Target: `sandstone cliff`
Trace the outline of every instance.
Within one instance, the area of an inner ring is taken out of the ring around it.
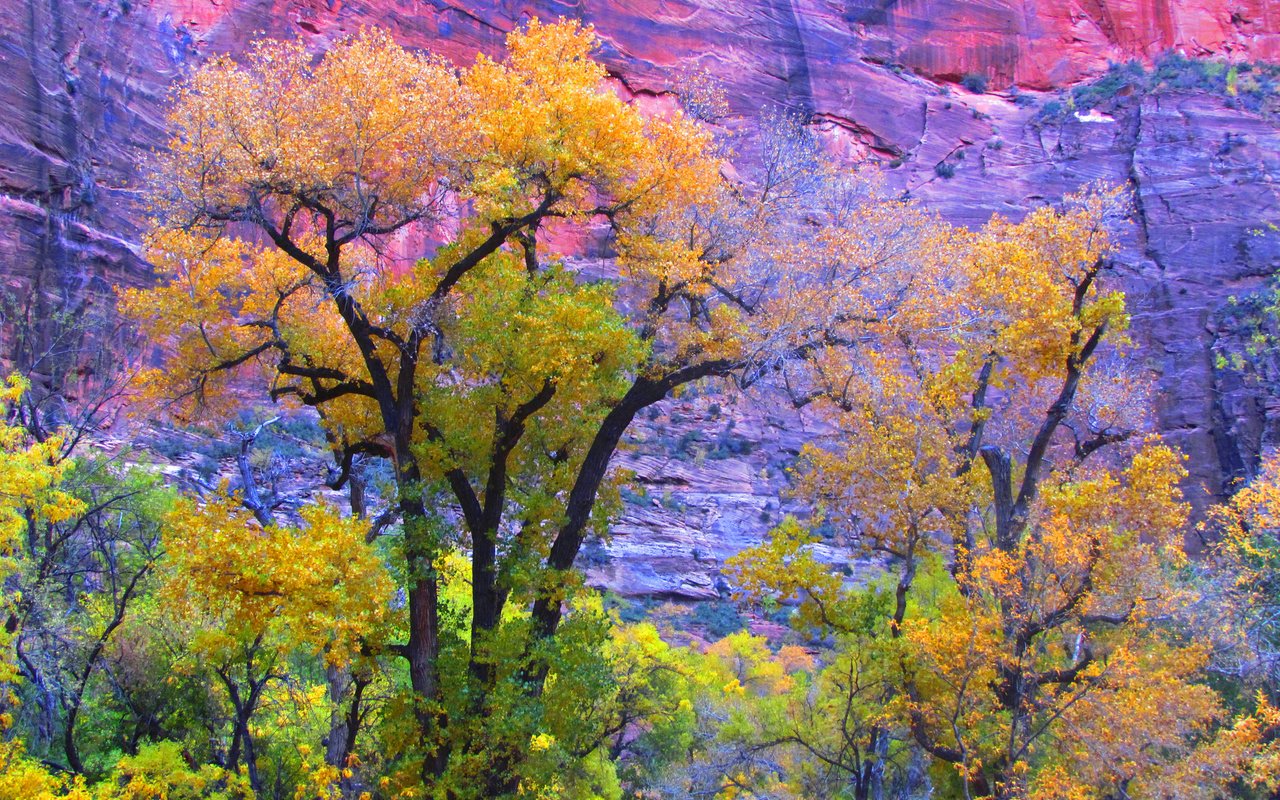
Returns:
[[[1252,290],[1280,264],[1280,236],[1259,232],[1279,217],[1280,128],[1268,114],[1196,87],[1153,93],[1128,89],[1103,98],[1098,107],[1049,110],[1058,89],[1098,78],[1112,61],[1151,60],[1168,51],[1262,61],[1280,56],[1280,6],[1261,0],[1194,2],[1187,0],[1085,0],[1054,5],[1015,0],[853,0],[844,4],[814,0],[679,0],[465,3],[446,0],[7,0],[0,10],[0,203],[0,286],[29,302],[38,316],[106,289],[149,279],[135,246],[145,210],[135,201],[140,162],[162,139],[163,101],[171,83],[214,53],[240,53],[256,32],[301,37],[315,48],[366,23],[390,27],[402,42],[465,59],[478,50],[496,51],[506,31],[530,16],[575,16],[595,24],[604,41],[603,58],[622,86],[637,96],[659,98],[673,90],[673,69],[705,68],[725,85],[733,114],[742,118],[774,103],[807,112],[832,146],[891,164],[890,179],[961,223],[978,224],[995,212],[1013,215],[1096,179],[1130,184],[1138,201],[1122,260],[1135,317],[1134,334],[1160,388],[1160,427],[1189,453],[1195,492],[1216,494],[1252,467],[1261,448],[1280,441],[1280,415],[1269,397],[1216,363],[1212,347],[1227,332],[1217,323],[1228,297]],[[756,410],[746,410],[734,436],[763,438],[769,446],[751,453],[671,465],[653,448],[639,448],[622,460],[650,485],[649,498],[628,504],[611,549],[616,558],[597,567],[597,578],[620,589],[713,597],[717,560],[758,537],[776,515],[780,470],[799,434]],[[694,422],[654,421],[667,437],[683,436]],[[956,85],[965,76],[982,76],[993,93],[977,93]],[[706,423],[705,439],[724,423],[687,414]]]

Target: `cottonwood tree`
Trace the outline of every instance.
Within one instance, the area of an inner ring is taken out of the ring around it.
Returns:
[[[1280,458],[1274,456],[1264,459],[1257,477],[1240,487],[1226,503],[1210,509],[1200,529],[1211,541],[1212,574],[1219,589],[1215,610],[1228,622],[1224,629],[1239,634],[1224,643],[1236,646],[1224,648],[1223,669],[1251,681],[1261,682],[1274,696],[1280,659],[1276,652],[1277,634],[1277,598],[1280,594],[1277,584],[1277,568],[1280,557]]]
[[[915,744],[955,777],[937,788],[965,797],[1160,796],[1171,785],[1177,796],[1215,796],[1247,763],[1258,729],[1213,731],[1224,714],[1219,697],[1201,681],[1207,652],[1167,624],[1192,595],[1177,579],[1188,511],[1177,484],[1186,474],[1172,449],[1143,435],[1142,385],[1121,368],[1127,316],[1122,293],[1108,285],[1116,192],[1095,191],[1069,199],[1064,209],[1039,208],[1018,224],[996,219],[976,233],[954,232],[948,256],[920,270],[916,289],[897,317],[871,327],[857,348],[834,348],[813,359],[806,394],[840,431],[829,446],[808,448],[801,492],[865,550],[885,558],[891,572],[882,624],[870,625],[857,611],[867,607],[866,593],[850,591],[806,546],[813,538],[794,523],[781,527],[768,544],[735,560],[745,591],[802,599],[801,624],[855,638],[881,664],[897,665],[876,675],[890,718],[864,714],[857,739],[865,744],[885,736]],[[869,797],[881,790],[874,768],[847,776],[855,797]],[[1217,780],[1187,780],[1208,763]]]
[[[366,643],[379,642],[393,588],[384,564],[366,540],[367,520],[340,517],[335,510],[319,504],[304,508],[301,527],[272,526],[262,531],[232,498],[197,506],[184,500],[168,515],[165,536],[167,554],[160,597],[173,616],[190,621],[190,641],[186,643],[192,663],[203,671],[230,710],[228,725],[211,726],[210,738],[227,742],[215,758],[218,764],[234,773],[243,767],[255,792],[264,792],[255,746],[256,717],[274,686],[290,679],[289,657],[299,654],[319,659],[325,667],[348,668]],[[361,697],[358,691],[344,711],[356,723],[344,731],[336,767],[346,766],[359,726]]]
[[[499,796],[515,791],[531,736],[538,733],[550,692],[571,690],[554,672],[571,668],[556,635],[577,584],[573,561],[593,524],[611,458],[636,414],[684,384],[719,375],[749,381],[825,341],[850,340],[850,327],[891,312],[906,284],[903,252],[924,218],[888,202],[875,211],[849,205],[849,192],[826,192],[820,203],[806,170],[768,171],[769,181],[730,186],[710,132],[679,113],[645,117],[610,90],[603,67],[591,58],[595,35],[575,23],[533,24],[510,35],[501,61],[482,56],[465,69],[401,49],[380,31],[363,31],[314,60],[299,44],[259,41],[243,65],[216,58],[180,87],[168,120],[173,135],[150,180],[156,223],[148,240],[161,285],[125,295],[125,308],[167,355],[164,367],[145,375],[148,392],[181,413],[220,413],[236,402],[236,387],[256,380],[277,400],[315,406],[346,465],[365,453],[388,457],[394,465],[408,619],[406,640],[387,647],[406,658],[417,720],[420,778],[463,795]],[[568,243],[577,235],[606,236],[617,257],[615,272],[590,277],[570,267]],[[461,610],[445,602],[439,560],[460,549],[469,555],[469,597]],[[422,240],[428,255],[410,264],[396,259]],[[799,257],[813,246],[825,257]]]
[[[116,460],[103,457],[73,457],[73,440],[85,435],[85,430],[72,427],[31,431],[31,407],[22,403],[29,384],[15,375],[0,387],[0,449],[6,465],[0,478],[0,579],[4,587],[0,633],[0,728],[15,723],[26,734],[23,746],[75,773],[85,770],[78,743],[82,712],[99,677],[112,635],[121,627],[148,586],[159,552],[159,519],[168,497],[154,477],[123,469]]]

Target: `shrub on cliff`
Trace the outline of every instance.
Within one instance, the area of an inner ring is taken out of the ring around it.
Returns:
[[[988,78],[984,75],[980,73],[968,73],[963,76],[961,80],[961,85],[967,90],[976,94],[982,94],[986,92],[988,87]]]

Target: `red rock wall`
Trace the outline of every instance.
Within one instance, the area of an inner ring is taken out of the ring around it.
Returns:
[[[595,24],[624,58],[660,67],[691,57],[763,63],[791,48],[783,60],[799,58],[818,68],[853,53],[892,58],[922,74],[946,78],[978,71],[998,80],[1042,88],[1073,82],[1105,68],[1108,60],[1150,59],[1174,48],[1190,56],[1219,54],[1268,60],[1280,53],[1280,8],[1264,0],[1196,2],[1192,0],[1073,0],[1061,4],[1030,0],[904,0],[857,0],[841,3],[799,0],[620,2],[421,2],[344,3],[339,0],[284,0],[249,2],[233,0],[155,0],[150,9],[157,19],[165,16],[219,50],[262,28],[278,34],[291,28],[321,38],[365,22],[394,26],[416,44],[439,39],[448,40],[445,50],[460,53],[497,44],[495,34],[530,16],[575,16]]]
[[[1006,98],[938,87],[969,73],[985,74],[995,89],[1061,87],[1101,73],[1110,61],[1153,58],[1168,50],[1252,60],[1280,58],[1280,1],[1227,0],[902,0],[666,0],[545,2],[434,0],[0,0],[0,285],[43,310],[99,289],[149,280],[135,247],[144,213],[135,200],[140,163],[163,139],[163,99],[172,83],[214,53],[241,53],[256,33],[302,37],[317,49],[364,24],[390,27],[403,43],[467,60],[476,50],[498,51],[506,32],[529,17],[575,16],[595,25],[604,41],[601,56],[629,92],[658,97],[672,89],[672,68],[704,67],[724,82],[734,113],[744,118],[775,102],[811,112],[825,136],[852,151],[902,160],[891,178],[960,223],[979,224],[995,211],[1014,215],[1096,178],[1130,184],[1140,202],[1123,260],[1142,351],[1161,384],[1161,427],[1190,453],[1197,486],[1218,493],[1230,477],[1247,471],[1259,448],[1280,442],[1280,413],[1244,387],[1224,384],[1209,352],[1211,316],[1230,294],[1248,290],[1280,265],[1280,245],[1254,233],[1262,222],[1280,220],[1280,130],[1274,122],[1199,94],[1123,99],[1110,121],[1085,122],[1071,116],[1050,124]],[[750,521],[768,501],[762,494],[723,518]],[[943,159],[957,165],[955,178],[943,181],[933,170]]]
[[[605,42],[602,56],[632,90],[668,91],[672,67],[703,66],[725,82],[736,111],[746,114],[774,101],[856,122],[897,152],[913,147],[919,108],[903,108],[903,82],[880,65],[897,64],[926,77],[954,80],[969,72],[986,74],[999,89],[1012,80],[1032,88],[1066,85],[1104,70],[1108,61],[1153,57],[1173,47],[1190,54],[1269,59],[1280,55],[1280,4],[1260,0],[1071,0],[1063,4],[1023,0],[851,0],[841,3],[819,0],[674,0],[543,2],[432,0],[8,0],[0,4],[0,139],[0,190],[10,203],[35,205],[0,215],[0,233],[26,250],[42,232],[14,219],[44,209],[69,215],[47,227],[81,224],[99,228],[105,238],[133,239],[139,214],[130,204],[138,160],[161,139],[161,100],[173,80],[213,53],[241,51],[256,33],[302,37],[320,49],[333,38],[367,24],[389,26],[407,45],[430,48],[464,60],[477,50],[497,50],[506,31],[531,16],[574,16],[595,24]],[[8,263],[5,274],[36,268]],[[103,252],[94,259],[126,259],[123,254]]]
[[[1072,83],[1105,69],[1109,61],[1149,60],[1171,50],[1179,50],[1190,56],[1220,55],[1267,60],[1280,55],[1280,6],[1261,0],[1239,3],[1184,0],[1073,0],[1061,3],[1021,0],[958,3],[945,0],[913,0],[889,5],[886,22],[894,42],[902,51],[902,63],[931,76],[956,77],[971,72],[986,74],[1002,85],[1010,80],[1032,88],[1047,88]]]
[[[703,66],[725,82],[736,110],[748,114],[770,100],[849,120],[877,132],[902,128],[893,118],[917,111],[900,108],[902,83],[880,64],[899,64],[923,76],[953,80],[972,72],[986,74],[998,89],[1015,80],[1023,86],[1043,88],[1071,83],[1104,70],[1109,60],[1148,59],[1174,47],[1193,55],[1213,54],[1268,59],[1280,54],[1280,4],[1258,0],[1135,0],[1072,0],[1064,4],[1019,0],[851,0],[842,4],[817,0],[677,0],[465,3],[458,0],[8,0],[0,5],[0,96],[0,189],[9,199],[72,215],[68,221],[100,226],[108,237],[133,238],[138,213],[128,205],[140,156],[161,140],[161,101],[171,82],[212,53],[240,52],[256,33],[302,37],[319,49],[335,37],[367,24],[389,26],[407,45],[430,48],[464,60],[477,50],[497,50],[506,31],[531,16],[581,18],[597,26],[605,43],[602,56],[633,91],[666,91],[673,66]],[[887,141],[897,151],[911,146],[910,131],[907,138]],[[4,230],[10,240],[21,234],[7,215]]]

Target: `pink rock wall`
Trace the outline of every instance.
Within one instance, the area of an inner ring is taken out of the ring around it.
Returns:
[[[1190,55],[1261,60],[1280,58],[1280,3],[1263,0],[968,0],[748,0],[586,0],[559,2],[428,0],[2,0],[0,15],[0,287],[45,310],[97,291],[150,279],[135,249],[144,212],[136,201],[141,162],[163,139],[163,100],[172,83],[214,53],[241,53],[256,33],[301,37],[317,49],[365,24],[389,27],[402,42],[466,61],[477,51],[497,52],[508,30],[530,17],[577,17],[595,25],[603,41],[601,57],[630,93],[658,98],[673,89],[672,71],[682,67],[705,68],[725,85],[734,114],[744,119],[775,103],[810,112],[823,135],[851,151],[900,161],[891,178],[957,222],[980,224],[995,211],[1014,215],[1095,179],[1130,184],[1139,200],[1137,220],[1122,257],[1142,353],[1161,385],[1160,426],[1189,452],[1197,490],[1217,494],[1233,476],[1247,473],[1259,449],[1280,442],[1280,421],[1267,400],[1221,375],[1212,361],[1210,319],[1229,295],[1255,287],[1280,265],[1280,244],[1253,231],[1280,217],[1280,130],[1274,121],[1196,93],[1118,100],[1109,119],[1046,121],[1008,96],[976,95],[953,86],[966,73],[983,74],[995,90],[1061,88],[1102,73],[1110,61],[1150,60],[1173,48]],[[769,526],[759,518],[772,485],[721,493],[714,475],[701,489],[692,475],[672,492],[731,504],[713,514],[749,540]],[[623,536],[636,536],[657,512],[650,508],[625,520]],[[641,541],[633,567],[618,567],[618,576],[648,570]],[[663,585],[710,585],[676,570]],[[957,166],[954,179],[942,180],[933,169],[944,160]],[[711,568],[694,560],[679,568],[697,573]]]

